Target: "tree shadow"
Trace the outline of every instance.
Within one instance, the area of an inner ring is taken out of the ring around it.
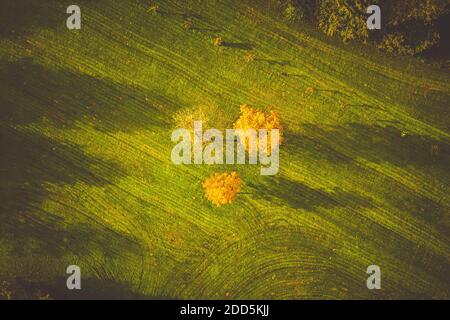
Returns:
[[[298,74],[289,73],[285,72],[281,72],[280,75],[284,77],[292,77],[301,78],[303,79],[308,78],[306,75]]]
[[[202,32],[207,32],[218,33],[222,30],[219,29],[209,28],[193,27],[190,27],[189,30],[193,31]]]
[[[2,0],[0,3],[0,38],[6,38],[11,39],[25,36],[38,29],[49,29],[54,30],[65,27],[66,21],[69,16],[66,12],[67,7],[73,3],[67,2],[63,2],[55,0],[38,1],[32,0]],[[104,0],[93,1],[85,0],[78,0],[75,4],[80,5],[83,16],[83,10],[87,4],[92,8]]]
[[[58,256],[73,252],[80,255],[86,254],[95,246],[101,248],[105,253],[119,255],[121,250],[127,250],[137,252],[138,246],[130,237],[118,233],[85,215],[83,212],[73,211],[74,222],[67,221],[61,216],[42,210],[41,205],[42,201],[50,197],[52,193],[47,187],[51,186],[72,185],[76,183],[85,183],[89,185],[102,187],[125,175],[120,166],[112,162],[88,156],[77,146],[67,145],[34,133],[28,134],[3,125],[0,129],[0,148],[2,155],[0,162],[0,171],[2,175],[0,182],[0,232],[1,238],[9,242],[12,249],[11,253],[18,256],[33,253],[50,254],[54,256]]]
[[[139,245],[130,236],[117,232],[73,208],[73,215],[69,221],[59,215],[44,211],[41,203],[53,195],[52,189],[82,183],[91,186],[104,187],[125,176],[126,172],[118,162],[102,159],[85,153],[80,146],[58,141],[33,129],[26,129],[24,126],[48,120],[51,126],[66,128],[74,126],[77,120],[89,122],[97,129],[104,132],[129,131],[160,125],[165,122],[160,111],[148,103],[142,93],[134,89],[91,77],[66,71],[50,71],[28,61],[22,61],[14,64],[0,65],[0,151],[0,170],[2,177],[0,181],[0,237],[9,243],[12,249],[12,254],[23,255],[34,253],[50,254],[56,256],[74,252],[81,255],[87,253],[95,247],[109,255],[121,255],[125,252],[138,253]],[[127,107],[117,111],[118,105]]]
[[[404,167],[408,166],[425,167],[435,169],[445,174],[448,174],[450,159],[450,145],[448,140],[436,140],[430,137],[417,135],[403,131],[392,126],[383,127],[378,125],[370,126],[362,124],[353,123],[346,126],[329,127],[321,128],[311,125],[306,125],[303,127],[308,134],[316,137],[328,145],[332,143],[345,147],[352,158],[360,157],[375,163],[389,162],[394,165]]]
[[[131,283],[121,282],[111,279],[84,278],[82,275],[81,282],[81,290],[69,290],[66,285],[67,278],[60,277],[47,282],[39,281],[35,282],[20,278],[5,283],[4,286],[6,290],[11,292],[11,300],[36,300],[40,299],[65,300],[147,300],[156,299],[161,300],[172,299],[169,297],[149,297],[137,292],[133,287]]]
[[[151,126],[161,126],[167,123],[163,116],[162,111],[145,96],[142,91],[106,80],[100,80],[90,76],[67,71],[51,71],[33,63],[28,58],[16,63],[0,65],[0,98],[1,108],[0,120],[19,125],[26,125],[40,120],[47,119],[55,126],[64,128],[72,126],[76,120],[90,121],[93,126],[105,131],[130,131]],[[119,105],[124,107],[119,109]]]
[[[270,59],[256,58],[253,60],[258,61],[259,61],[267,63],[270,65],[288,66],[291,66],[291,62],[286,60],[276,60]],[[285,75],[287,75],[286,73]]]
[[[245,50],[250,51],[248,50],[252,50],[256,47],[252,44],[250,43],[246,43],[228,42],[222,42],[222,46],[236,49]]]
[[[313,211],[317,208],[330,208],[342,206],[347,206],[358,207],[362,206],[367,207],[371,205],[371,201],[356,194],[346,192],[336,188],[332,193],[323,190],[315,189],[309,187],[303,183],[281,177],[274,178],[265,178],[258,184],[250,183],[248,186],[252,189],[252,193],[258,198],[268,201],[273,204],[283,206],[287,205],[296,209],[303,209],[309,211]]]
[[[415,98],[408,95],[401,95],[403,96],[407,96],[408,100],[406,105],[413,108],[412,112],[418,117],[427,123],[446,131],[450,131],[450,125],[448,113],[449,113],[450,97],[449,93],[443,91],[435,90],[428,88],[424,88],[425,93],[423,97],[417,98],[418,93]]]
[[[0,3],[0,37],[9,38],[15,38],[26,34],[30,32],[35,28],[43,28],[56,29],[58,22],[62,25],[65,20],[64,17],[65,11],[55,9],[51,4],[51,2],[45,1],[43,2],[31,0],[2,0]]]
[[[423,136],[405,132],[390,125],[386,127],[377,125],[371,126],[353,123],[345,126],[334,126],[322,128],[311,125],[304,125],[303,128],[307,136],[314,136],[312,150],[313,156],[333,154],[328,148],[335,148],[339,150],[344,150],[346,159],[363,159],[377,164],[388,163],[398,167],[416,169],[426,176],[432,186],[440,189],[447,188],[450,180],[450,145],[448,140],[437,140],[427,136]],[[403,186],[400,181],[394,180],[389,188],[396,187],[398,191],[393,193],[388,191],[383,193],[384,201],[415,217],[428,224],[433,225],[436,229],[448,234],[449,224],[445,220],[446,212],[448,212],[448,204],[437,202],[421,195]],[[314,152],[321,149],[314,146],[317,142],[326,149],[321,152]],[[295,146],[290,147],[295,150],[302,149],[303,145]],[[330,158],[328,160],[336,164],[339,158]],[[303,137],[298,137],[297,140],[304,141]]]
[[[202,15],[192,12],[184,12],[166,11],[158,9],[157,11],[156,9],[156,13],[164,16],[173,17],[180,17],[184,19],[195,19],[206,22],[206,20]]]
[[[291,131],[286,131],[284,134],[284,139],[281,150],[284,150],[290,154],[294,154],[304,158],[319,160],[325,160],[335,164],[347,164],[353,162],[353,158],[343,154],[336,150],[330,145],[313,136],[309,136],[299,133]]]
[[[379,110],[386,110],[383,107],[371,105],[363,103],[359,103],[361,104],[346,104],[345,107],[349,107],[351,108],[353,107],[366,109]]]
[[[336,94],[344,96],[349,97],[349,95],[339,90],[330,89],[326,89],[316,88],[314,90],[318,92],[325,92],[333,94]],[[359,105],[354,105],[357,106]]]
[[[433,225],[437,230],[443,234],[450,235],[450,222],[447,217],[450,209],[449,207],[437,202],[422,196],[416,195],[412,196],[405,196],[397,198],[396,204],[405,212],[409,213],[418,219],[430,225]]]

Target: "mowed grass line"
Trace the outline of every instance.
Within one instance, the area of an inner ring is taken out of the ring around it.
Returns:
[[[403,70],[370,49],[338,45],[308,29],[296,30],[263,11],[256,3],[236,1],[185,2],[163,1],[160,14],[150,15],[143,1],[103,2],[101,6],[85,6],[82,34],[65,30],[37,29],[24,39],[2,40],[2,59],[6,65],[15,63],[34,74],[21,74],[20,81],[2,85],[2,91],[13,89],[3,100],[37,116],[14,127],[65,145],[78,146],[83,153],[76,157],[48,152],[50,158],[58,156],[82,168],[81,155],[90,159],[86,171],[93,174],[64,179],[59,169],[51,180],[47,175],[53,163],[39,162],[36,169],[45,183],[45,198],[34,199],[28,211],[31,216],[54,215],[62,219],[49,230],[65,230],[62,245],[46,237],[24,236],[28,254],[14,255],[14,239],[3,238],[5,258],[0,270],[3,278],[23,277],[32,282],[52,283],[53,278],[64,276],[65,265],[78,262],[89,280],[125,284],[120,294],[131,292],[150,297],[197,298],[371,298],[448,297],[448,207],[448,172],[442,164],[446,157],[449,132],[443,129],[444,118],[435,124],[416,110],[418,106],[443,102],[437,94],[449,95],[448,76],[409,60]],[[264,108],[271,105],[281,113],[287,136],[282,152],[280,176],[266,179],[259,176],[259,168],[248,166],[172,166],[170,133],[176,126],[171,117],[179,110],[206,104],[219,105],[228,119],[237,119],[241,102]],[[203,198],[201,183],[208,173],[236,169],[242,177],[245,193],[231,206],[216,209]],[[365,288],[365,268],[374,263],[383,266],[383,290],[374,293]],[[251,43],[257,56],[254,62],[244,62],[245,50],[229,47],[213,47],[212,38],[219,33],[227,43]],[[219,32],[185,30],[182,13],[191,18],[194,27],[212,24]],[[414,146],[428,151],[436,143],[441,152],[414,162]],[[54,99],[64,101],[63,105],[45,100],[45,86],[56,86]],[[61,252],[42,255],[43,244],[61,247]],[[375,152],[371,152],[361,139],[374,140]],[[388,140],[404,132],[406,142]],[[389,151],[397,145],[400,152],[390,158]],[[354,123],[361,125],[365,133],[351,128]],[[316,90],[312,95],[304,93],[309,86]],[[31,57],[31,66],[21,61]],[[94,295],[98,288],[87,288]],[[79,228],[70,228],[84,221]]]

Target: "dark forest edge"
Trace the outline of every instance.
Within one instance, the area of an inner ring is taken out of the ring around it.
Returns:
[[[450,51],[448,35],[450,20],[450,6],[447,0],[413,0],[403,1],[379,0],[265,0],[267,5],[275,5],[283,19],[290,23],[307,22],[328,36],[338,38],[345,43],[355,41],[376,47],[380,50],[387,53],[400,56],[409,55],[444,62],[448,65],[450,57]],[[378,5],[381,10],[381,30],[369,30],[366,23],[369,16],[366,12],[367,8],[372,5]]]

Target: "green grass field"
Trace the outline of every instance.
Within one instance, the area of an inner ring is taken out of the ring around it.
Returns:
[[[412,58],[386,56],[369,47],[335,41],[305,25],[290,25],[279,18],[273,9],[256,1],[228,0],[188,1],[160,0],[158,13],[149,12],[150,1],[78,1],[82,15],[82,30],[69,30],[65,27],[67,2],[10,1],[11,12],[24,12],[20,4],[28,4],[29,15],[2,21],[0,52],[0,280],[31,296],[34,292],[49,293],[51,298],[81,298],[258,299],[353,299],[450,298],[449,214],[450,202],[450,74]],[[280,157],[280,172],[275,176],[260,176],[260,165],[173,165],[171,161],[171,132],[177,128],[176,115],[204,110],[213,128],[231,128],[243,104],[279,111],[285,132]],[[242,181],[242,192],[234,203],[217,208],[205,199],[202,183],[211,173],[237,171]],[[75,263],[82,269],[82,291],[70,293],[66,288],[66,267]],[[373,263],[382,267],[382,290],[368,290],[366,268]],[[213,46],[213,38],[219,34],[224,40],[223,46]],[[256,54],[252,62],[244,58],[250,51]]]

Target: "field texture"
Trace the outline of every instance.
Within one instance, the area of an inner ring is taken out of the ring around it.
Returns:
[[[36,293],[54,298],[86,298],[267,299],[359,299],[450,298],[450,210],[450,74],[430,67],[417,59],[388,57],[368,47],[336,43],[306,26],[288,24],[277,17],[274,9],[257,1],[227,0],[158,1],[158,10],[153,10],[150,1],[78,1],[82,15],[82,30],[66,29],[66,1],[7,1],[2,1],[0,47],[0,284],[31,297]],[[217,129],[231,128],[240,114],[240,104],[279,112],[285,134],[280,151],[280,172],[275,176],[260,176],[260,165],[174,165],[171,161],[171,132],[193,116]],[[238,172],[243,185],[235,203],[217,208],[205,198],[202,183],[212,172]],[[82,291],[70,293],[66,288],[66,267],[73,264],[82,267]],[[382,290],[368,290],[366,268],[373,264],[381,266]],[[215,36],[222,37],[222,46],[214,46]]]

